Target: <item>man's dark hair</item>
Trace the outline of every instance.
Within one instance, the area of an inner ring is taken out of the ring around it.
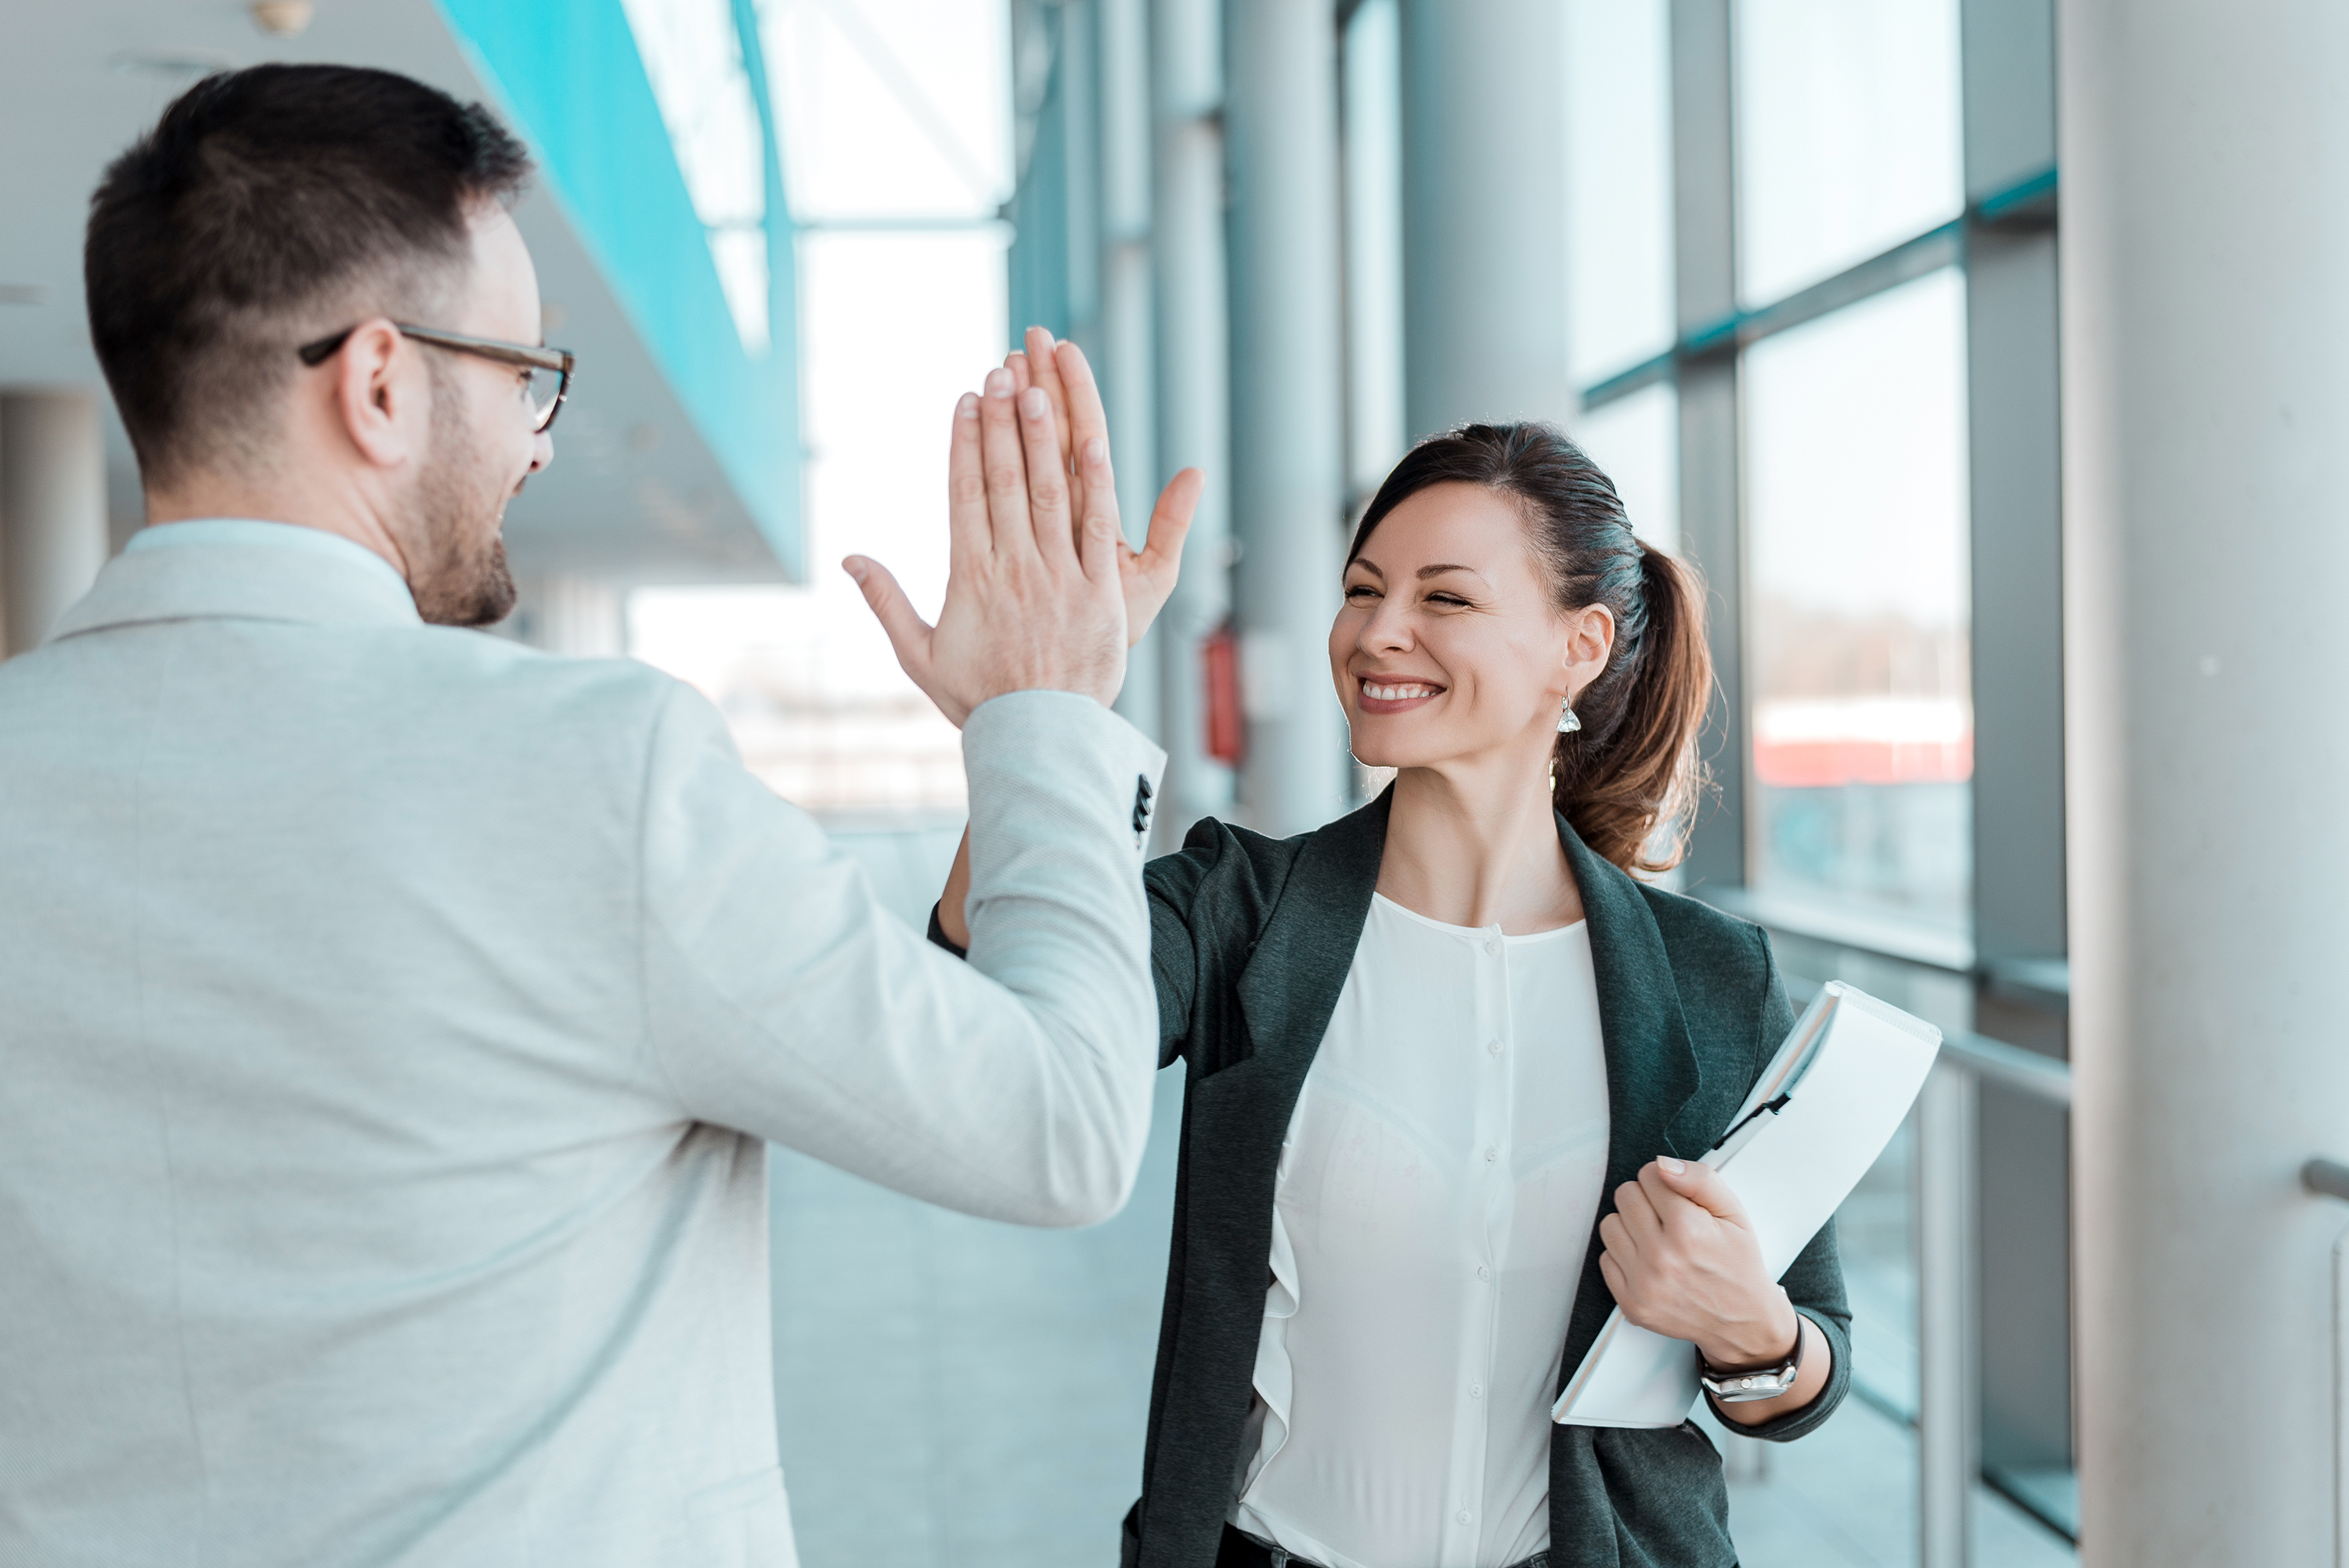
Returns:
[[[533,171],[527,151],[486,109],[388,71],[330,66],[266,65],[204,78],[170,105],[153,129],[111,164],[93,196],[84,256],[87,303],[95,348],[149,484],[169,480],[196,462],[254,456],[263,406],[298,368],[296,348],[378,313],[410,318],[433,306],[469,257],[469,220],[482,201],[512,202]]]

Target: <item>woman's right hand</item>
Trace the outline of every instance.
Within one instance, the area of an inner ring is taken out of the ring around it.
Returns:
[[[1143,551],[1136,552],[1125,540],[1122,526],[1116,529],[1118,566],[1126,611],[1128,647],[1138,644],[1173,592],[1179,572],[1182,549],[1204,488],[1204,475],[1197,469],[1186,469],[1174,475],[1160,495],[1151,517]],[[1082,352],[1073,344],[1059,343],[1040,325],[1027,329],[1025,351],[1013,351],[1004,361],[1020,392],[1033,385],[1044,390],[1052,406],[1064,468],[1074,470],[1074,459],[1088,440],[1100,439],[1107,455],[1107,423],[1097,387]],[[1081,511],[1073,521],[1081,533],[1087,516]],[[1071,487],[1082,506],[1083,487]]]

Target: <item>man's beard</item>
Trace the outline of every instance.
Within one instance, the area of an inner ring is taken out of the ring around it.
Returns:
[[[518,593],[508,566],[502,536],[502,511],[510,494],[493,469],[493,459],[477,448],[463,388],[454,377],[436,373],[434,382],[431,449],[421,469],[414,499],[428,559],[414,563],[409,584],[420,617],[429,624],[467,627],[489,625],[504,618],[513,608]]]

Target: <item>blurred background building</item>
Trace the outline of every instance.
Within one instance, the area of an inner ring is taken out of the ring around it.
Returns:
[[[1348,525],[1412,439],[1473,418],[1558,420],[1615,476],[1639,531],[1706,573],[1720,690],[1704,748],[1713,778],[1678,886],[1767,926],[1795,992],[1843,977],[1940,1024],[1951,1043],[1925,1100],[1842,1217],[1856,1322],[1857,1397],[1820,1435],[1782,1449],[1722,1435],[1747,1567],[2178,1563],[2313,1563],[2333,1550],[2348,1439],[2323,1202],[2296,1185],[2349,1092],[2329,974],[2349,844],[2330,802],[2343,541],[2332,453],[2347,424],[2329,267],[2344,253],[2349,119],[2327,77],[2349,22],[2314,3],[2049,0],[270,0],[14,4],[0,25],[0,618],[9,652],[30,646],[141,520],[137,477],[88,348],[78,280],[81,212],[104,162],[202,73],[267,59],[326,59],[400,69],[500,108],[543,165],[519,218],[542,271],[546,335],[582,360],[554,462],[509,513],[523,604],[500,632],[563,654],[645,658],[720,704],[753,770],[833,825],[910,920],[934,898],[965,802],[956,734],[898,672],[837,560],[873,553],[928,608],[944,591],[944,460],[950,407],[1032,322],[1084,346],[1102,379],[1130,531],[1176,468],[1209,473],[1178,596],[1134,657],[1120,708],[1170,751],[1161,847],[1206,813],[1299,832],[1364,799],[1322,652]],[[1019,1566],[1108,1562],[1138,1476],[1182,1085],[1170,1078],[1135,1204],[1094,1232],[1041,1236],[921,1209],[783,1152],[775,1164],[777,1397],[805,1562]]]

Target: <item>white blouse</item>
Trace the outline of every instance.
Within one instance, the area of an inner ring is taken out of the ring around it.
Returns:
[[[1565,1332],[1604,1184],[1609,1122],[1600,1022],[1586,924],[1523,936],[1437,923],[1377,895],[1327,1032],[1300,1093],[1278,1160],[1268,1299],[1254,1378],[1253,1440],[1231,1521],[1244,1531],[1328,1568],[1503,1568],[1547,1547],[1549,1414],[1560,1372]]]

